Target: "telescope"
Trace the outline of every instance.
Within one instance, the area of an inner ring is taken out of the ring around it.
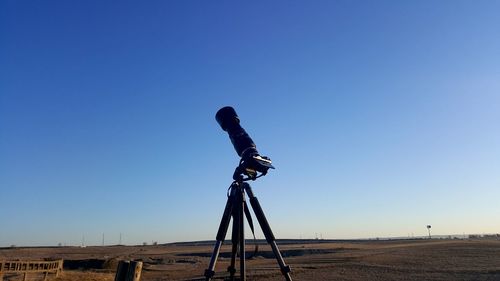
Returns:
[[[245,197],[248,197],[252,208],[264,235],[273,252],[279,266],[280,270],[286,281],[293,281],[290,274],[291,269],[285,262],[280,252],[273,233],[262,208],[258,200],[247,181],[255,179],[266,174],[269,169],[274,169],[271,160],[267,157],[260,155],[256,148],[256,145],[244,129],[240,126],[240,121],[235,111],[232,107],[227,106],[220,109],[216,114],[216,119],[223,130],[227,132],[235,150],[241,159],[233,175],[233,181],[228,190],[226,204],[216,237],[216,240],[208,268],[204,271],[205,281],[210,281],[214,278],[216,263],[228,230],[231,219],[233,223],[232,227],[231,242],[232,246],[230,264],[227,269],[230,275],[228,280],[235,280],[236,270],[236,257],[239,256],[240,266],[240,281],[246,281],[246,261],[245,238],[244,221],[246,217],[255,240],[254,229],[249,207]],[[258,250],[256,243],[255,253]]]
[[[235,174],[244,174],[248,176],[248,178],[253,180],[258,177],[259,172],[261,177],[266,174],[269,169],[274,169],[270,158],[260,155],[256,148],[256,145],[246,131],[242,127],[240,124],[240,120],[234,109],[229,106],[227,106],[220,109],[216,114],[215,118],[223,130],[227,132],[236,152],[241,158],[239,168]]]

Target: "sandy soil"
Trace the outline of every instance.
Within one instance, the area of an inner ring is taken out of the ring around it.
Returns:
[[[424,240],[330,242],[321,241],[290,241],[278,243],[287,263],[292,267],[292,276],[294,280],[343,280],[348,281],[371,280],[429,280],[450,281],[469,280],[500,281],[500,240]],[[118,246],[100,247],[6,248],[0,249],[0,260],[36,260],[64,258],[65,262],[65,270],[60,277],[50,279],[60,281],[113,281],[118,260],[125,259],[140,260],[144,262],[142,280],[147,281],[174,280],[204,280],[202,275],[208,264],[212,249],[211,243],[190,243],[153,246]],[[259,256],[247,261],[247,280],[284,280],[268,245],[259,245]],[[226,269],[229,264],[230,245],[224,245],[217,264],[215,280],[222,280],[228,275]],[[22,280],[20,276],[5,276],[6,281]],[[38,276],[31,276],[29,280],[43,280]],[[248,246],[248,251],[253,250],[253,246]]]

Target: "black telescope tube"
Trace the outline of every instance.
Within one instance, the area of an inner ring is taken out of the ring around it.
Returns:
[[[227,106],[222,108],[217,112],[215,116],[216,120],[224,131],[228,132],[231,141],[238,155],[244,159],[253,155],[259,155],[257,149],[256,151],[256,146],[251,138],[241,126],[240,121],[235,111],[232,107]]]

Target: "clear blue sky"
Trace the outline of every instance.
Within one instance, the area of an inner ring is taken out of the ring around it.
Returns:
[[[428,223],[435,234],[500,233],[500,38],[500,1],[276,1],[256,3],[227,1],[7,1],[0,2],[0,186],[0,245],[31,245],[80,244],[83,234],[87,244],[100,244],[103,232],[107,243],[117,243],[121,232],[125,244],[214,239],[226,199],[225,194],[238,158],[228,138],[213,118],[220,106],[233,105],[262,154],[271,157],[277,168],[252,185],[278,238],[313,238],[316,232],[326,238],[350,238],[425,235]]]

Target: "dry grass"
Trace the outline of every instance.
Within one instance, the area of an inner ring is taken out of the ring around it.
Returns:
[[[462,280],[489,281],[500,281],[500,240],[417,240],[413,241],[381,241],[286,244],[280,246],[286,261],[292,268],[293,280],[338,280],[342,281],[379,280],[409,280],[458,281]],[[65,269],[64,274],[54,280],[61,281],[113,281],[117,260],[124,259],[142,260],[144,264],[143,281],[190,280],[203,280],[202,275],[208,264],[210,254],[212,249],[212,245],[166,245],[164,246],[61,248],[44,248],[0,249],[0,259],[27,259],[62,258],[68,261],[95,259],[102,261],[102,268],[98,269],[79,268],[72,270]],[[261,256],[248,261],[247,270],[248,280],[284,280],[268,246],[262,246],[260,252]],[[223,247],[216,269],[218,280],[227,275],[226,269],[229,264],[228,252],[231,248],[227,245]]]
[[[104,273],[84,271],[67,271],[62,274],[62,275],[52,280],[57,281],[114,281],[114,274],[112,273]]]

